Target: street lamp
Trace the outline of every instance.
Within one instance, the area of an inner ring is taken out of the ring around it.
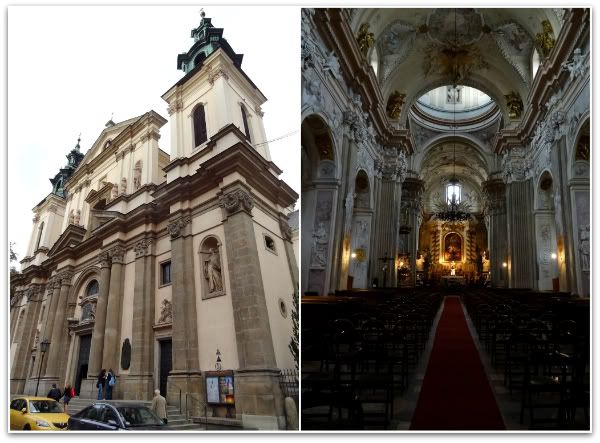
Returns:
[[[38,372],[38,374],[35,395],[36,396],[38,395],[38,391],[40,379],[41,371],[43,364],[44,356],[47,351],[48,351],[50,344],[50,340],[49,342],[46,338],[40,343],[41,359]]]

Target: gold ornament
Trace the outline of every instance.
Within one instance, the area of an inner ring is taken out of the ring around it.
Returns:
[[[543,32],[537,34],[535,40],[536,46],[542,54],[544,58],[548,58],[552,49],[554,48],[555,44],[555,40],[553,34],[553,29],[551,23],[547,20],[542,21]]]
[[[513,91],[512,90],[509,94],[505,96],[507,103],[507,107],[509,112],[509,116],[512,120],[520,117],[522,113],[523,109],[523,103],[521,99],[519,94]]]
[[[366,56],[369,49],[373,46],[374,42],[374,34],[369,32],[369,23],[363,23],[360,27],[357,37],[357,41],[360,49],[362,53]]]
[[[401,93],[398,91],[394,91],[389,97],[387,102],[386,111],[388,116],[393,119],[397,119],[400,117],[402,108],[406,95]]]

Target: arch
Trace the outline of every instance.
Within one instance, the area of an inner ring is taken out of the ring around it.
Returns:
[[[97,295],[99,292],[99,285],[98,280],[94,279],[90,281],[89,282],[86,288],[86,296],[90,296]]]
[[[244,130],[245,135],[248,141],[250,142],[252,141],[250,128],[248,120],[248,114],[246,110],[246,106],[242,103],[240,103],[240,107],[242,119]]]
[[[537,48],[534,47],[531,58],[531,63],[532,81],[534,80],[541,64],[541,58]]]
[[[368,175],[366,171],[362,168],[358,170],[355,178],[355,182],[354,191],[355,195],[354,204],[354,209],[370,209],[372,205],[371,202],[371,189]]]
[[[200,261],[201,271],[201,285],[202,289],[201,296],[203,300],[221,296],[226,294],[226,287],[223,269],[222,250],[222,243],[218,237],[213,234],[209,234],[201,240],[198,252]]]
[[[208,138],[207,133],[206,117],[203,103],[198,103],[193,109],[191,114],[192,116],[193,136],[194,144],[193,148],[197,148],[206,142]]]
[[[554,178],[552,173],[548,168],[542,170],[536,180],[536,184],[534,192],[534,208],[537,210],[554,210],[553,196],[554,182]]]
[[[204,52],[200,52],[194,57],[193,61],[193,65],[192,69],[199,65],[203,63],[203,62],[206,58],[206,54]]]
[[[37,251],[39,249],[44,227],[44,221],[42,221],[38,229],[38,234],[36,242],[36,246],[34,250],[35,251]]]
[[[377,49],[377,45],[373,45],[370,52],[369,57],[369,61],[370,65],[374,72],[376,78],[379,79],[379,55]]]
[[[301,146],[304,153],[301,158],[308,160],[308,164],[302,164],[303,176],[309,177],[310,181],[320,178],[337,178],[341,168],[338,167],[338,153],[330,126],[322,116],[318,114],[312,114],[303,119],[301,129]]]
[[[575,178],[582,179],[589,179],[590,175],[591,159],[590,155],[591,151],[590,126],[589,112],[588,110],[585,115],[582,115],[578,124],[574,132],[575,136],[570,147],[568,160],[569,162],[569,179]]]
[[[467,133],[459,133],[455,134],[449,133],[443,133],[437,135],[428,141],[423,147],[420,154],[415,156],[414,170],[420,171],[425,163],[429,153],[434,149],[441,144],[449,142],[462,142],[476,151],[479,156],[478,160],[482,162],[488,174],[493,168],[493,164],[491,163],[493,160],[492,153],[486,151],[484,147],[481,146],[481,142],[471,134]]]
[[[73,291],[69,297],[70,299],[77,300],[82,299],[82,303],[78,303],[80,312],[82,311],[84,306],[93,301],[94,294],[88,295],[88,289],[93,280],[94,281],[98,282],[98,295],[101,288],[99,287],[100,269],[99,267],[94,265],[84,269],[73,285],[71,290]],[[95,312],[95,308],[91,307],[91,316]],[[84,321],[84,317],[80,315],[81,321]],[[74,317],[78,318],[78,313],[76,312]]]

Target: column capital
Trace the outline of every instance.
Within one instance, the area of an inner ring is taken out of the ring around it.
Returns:
[[[70,271],[61,271],[57,276],[58,279],[60,279],[60,286],[70,286],[71,284],[71,280],[74,274]]]
[[[172,240],[176,239],[180,237],[187,224],[191,224],[191,216],[183,216],[169,223],[167,227],[167,231],[168,231]]]
[[[108,251],[107,251],[100,253],[98,256],[98,261],[100,264],[101,268],[109,268],[111,265],[111,259],[110,255]]]
[[[254,205],[252,196],[249,192],[243,189],[236,189],[230,192],[222,194],[219,198],[219,204],[225,211],[228,217],[240,211],[244,211],[251,215],[251,211]]]
[[[108,252],[110,256],[112,264],[118,263],[119,264],[123,264],[126,250],[121,246],[116,246],[111,249]]]
[[[287,217],[282,214],[280,214],[280,216],[279,223],[283,239],[287,241],[291,241],[292,239],[292,230],[288,222]]]
[[[500,214],[504,213],[506,209],[506,184],[500,179],[492,179],[483,183],[483,192],[485,200],[485,212],[491,215]]]
[[[137,242],[136,242],[134,247],[136,259],[137,258],[143,257],[147,255],[150,249],[150,247],[152,243],[152,239],[143,239]]]

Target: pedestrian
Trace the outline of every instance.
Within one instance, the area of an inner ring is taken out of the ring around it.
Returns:
[[[68,414],[68,407],[70,400],[74,395],[74,389],[69,385],[71,384],[67,384],[64,389],[63,397],[64,408],[64,412]]]
[[[108,400],[112,400],[112,395],[113,387],[115,386],[116,382],[116,378],[112,369],[111,367],[108,372],[106,376],[106,397],[104,397]]]
[[[52,387],[50,391],[48,392],[47,397],[55,400],[58,402],[59,402],[62,396],[60,389],[58,389],[56,384],[52,384]]]
[[[104,388],[106,380],[106,370],[102,369],[97,379],[97,383],[96,387],[98,388],[98,400],[103,400],[104,398]]]
[[[151,409],[158,417],[162,419],[165,425],[168,424],[167,410],[166,405],[166,399],[160,394],[160,390],[156,389],[154,392],[155,395],[152,400]]]

